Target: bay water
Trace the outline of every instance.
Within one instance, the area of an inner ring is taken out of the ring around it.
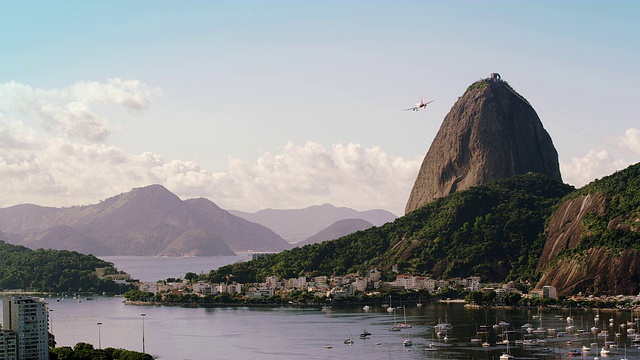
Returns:
[[[420,308],[414,303],[403,303],[394,298],[394,313],[381,305],[374,305],[366,312],[361,306],[337,307],[323,310],[319,307],[297,308],[283,306],[190,308],[175,306],[139,306],[125,305],[122,298],[100,296],[91,299],[53,296],[47,299],[51,312],[51,328],[59,346],[72,346],[79,342],[91,343],[96,347],[111,347],[142,351],[144,334],[145,351],[162,359],[341,359],[498,359],[501,354],[508,351],[520,359],[567,359],[569,350],[580,349],[584,345],[592,348],[575,358],[593,359],[606,339],[592,335],[589,330],[594,324],[595,311],[548,309],[541,311],[542,327],[562,330],[567,325],[566,318],[572,316],[575,327],[588,330],[586,336],[539,337],[543,344],[525,348],[514,343],[525,335],[522,324],[529,323],[534,327],[540,326],[537,310],[469,309],[458,303],[426,303]],[[183,277],[186,272],[207,272],[213,268],[246,259],[242,255],[235,259],[129,257],[110,257],[117,267],[142,280],[154,281],[174,277]],[[607,339],[617,344],[607,359],[620,359],[627,351],[627,359],[640,359],[638,349],[631,347],[631,338],[621,326],[633,317],[629,311],[600,313],[600,328],[607,327],[611,336]],[[489,348],[470,341],[483,326],[495,324],[505,320],[509,325],[479,336],[492,344]],[[445,321],[452,323],[453,331],[437,336],[433,325]],[[404,320],[405,316],[411,327],[397,331],[388,331],[391,326]],[[510,347],[498,343],[502,331],[509,331]],[[358,336],[365,330],[372,334],[363,340]],[[402,346],[405,339],[411,340],[414,346]],[[345,339],[352,339],[353,345],[344,344]],[[609,329],[609,319],[613,319],[614,326]],[[427,350],[432,342],[436,350]],[[616,338],[614,334],[619,331],[622,335]],[[599,346],[590,346],[595,341]],[[546,347],[550,352],[541,351]]]

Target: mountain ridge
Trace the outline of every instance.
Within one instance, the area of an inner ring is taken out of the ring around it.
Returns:
[[[265,209],[252,213],[235,210],[228,211],[235,215],[263,225],[271,229],[285,239],[294,244],[304,240],[316,234],[320,231],[340,220],[349,219],[361,219],[370,222],[375,226],[379,226],[398,218],[393,214],[385,210],[376,209],[372,210],[360,211],[344,207],[337,207],[333,205],[324,203],[326,204],[312,206],[301,209]]]
[[[74,229],[81,235],[75,238],[96,241],[106,248],[92,248],[99,255],[155,255],[164,254],[165,250],[174,253],[178,249],[186,254],[201,254],[234,255],[234,251],[254,250],[261,251],[279,251],[289,247],[288,243],[266,227],[235,217],[208,200],[184,201],[160,185],[150,185],[111,197],[94,205],[60,208],[40,207],[36,205],[21,205],[0,209],[0,228],[8,239],[10,234],[13,243],[36,246],[40,244],[44,233],[55,227],[65,226]],[[196,241],[191,236],[189,242],[200,244],[200,249],[187,250],[177,245],[166,249],[183,234],[195,230],[204,231],[207,235]],[[202,238],[207,238],[209,242],[202,242]],[[52,245],[49,237],[48,244]],[[211,205],[205,206],[208,201]]]

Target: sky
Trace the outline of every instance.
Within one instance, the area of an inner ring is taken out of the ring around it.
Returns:
[[[444,117],[469,85],[496,72],[533,105],[558,151],[563,181],[578,187],[640,161],[640,110],[637,86],[640,82],[640,2],[634,1],[277,1],[140,1],[15,1],[3,3],[0,24],[0,208],[26,203],[57,207],[93,204],[137,187],[159,183],[183,199],[205,197],[228,210],[293,209],[328,203],[360,210],[384,209],[401,216],[421,163]],[[421,99],[435,100],[424,112],[402,111]]]

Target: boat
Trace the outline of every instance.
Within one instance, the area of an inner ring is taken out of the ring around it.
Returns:
[[[580,356],[582,355],[580,351],[573,349],[575,350],[570,350],[569,352],[569,356]]]
[[[406,310],[404,306],[403,305],[404,321],[403,323],[398,323],[397,322],[396,327],[401,328],[411,328],[411,325],[407,323],[406,316]]]
[[[441,322],[435,325],[434,327],[436,331],[440,334],[445,332],[452,331],[452,325],[447,322],[446,323],[446,319],[445,322]]]
[[[601,355],[604,356],[608,356],[606,355],[610,354],[610,350],[607,350],[609,349],[603,347],[600,352]]]
[[[504,353],[498,358],[501,360],[512,360],[515,358],[510,353],[509,343],[507,341],[506,353]]]
[[[366,330],[362,330],[364,331],[360,334],[360,338],[363,339],[367,338],[372,334]]]
[[[412,346],[413,344],[411,340],[407,339],[406,338],[403,342],[403,346]]]
[[[387,312],[391,313],[392,312],[395,310],[391,304],[392,304],[391,298],[391,294],[389,297],[389,304],[387,310]]]
[[[583,347],[582,345],[582,350],[583,352],[587,352],[591,350],[592,349],[588,346],[584,345]]]
[[[394,325],[387,330],[391,331],[396,332],[401,330],[398,326]],[[394,310],[394,319],[393,323],[396,324],[396,313]]]
[[[363,310],[366,312],[370,311],[370,307],[369,305],[365,305],[364,307],[363,305]]]
[[[419,294],[419,302],[415,305],[418,307],[422,307],[423,305],[421,302],[421,297]]]
[[[343,341],[344,344],[349,345],[353,345],[353,341],[351,339],[347,339]]]

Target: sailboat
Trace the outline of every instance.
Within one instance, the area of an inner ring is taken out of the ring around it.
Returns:
[[[435,345],[435,341],[434,337],[435,331],[430,334],[432,334],[432,338],[430,343],[428,345],[424,350],[427,351],[433,351],[437,350]]]
[[[501,360],[513,360],[514,358],[515,357],[510,354],[509,344],[507,341],[507,352],[502,354],[499,358]]]
[[[388,331],[399,331],[401,330],[398,326],[394,325],[388,329],[390,330]],[[394,315],[394,319],[393,324],[396,324],[396,313],[397,312],[393,311]]]
[[[415,305],[418,307],[422,307],[423,304],[421,302],[421,297],[419,294],[419,302]]]
[[[472,340],[469,340],[473,343],[481,343],[482,341],[482,339],[478,337],[478,327],[476,323],[476,336],[470,339]]]
[[[406,316],[406,310],[405,306],[403,306],[404,318],[404,322],[402,323],[398,323],[396,326],[399,328],[411,328],[411,325],[407,323]]]
[[[389,305],[387,309],[387,313],[388,312],[390,313],[394,311],[394,309],[392,305],[391,296],[390,294],[389,299]]]

